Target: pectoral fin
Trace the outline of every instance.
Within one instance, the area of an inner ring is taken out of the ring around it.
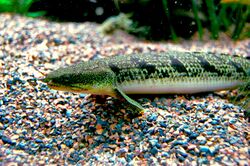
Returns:
[[[127,102],[129,109],[132,113],[132,114],[136,114],[134,115],[138,114],[142,113],[142,112],[144,109],[139,103],[129,97],[123,92],[118,88],[115,88],[114,90],[117,98],[121,98],[125,99],[126,103]]]

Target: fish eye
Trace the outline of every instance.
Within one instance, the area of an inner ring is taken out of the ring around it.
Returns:
[[[66,83],[70,82],[70,75],[63,75],[62,79],[61,77],[62,81],[62,82],[66,82]]]

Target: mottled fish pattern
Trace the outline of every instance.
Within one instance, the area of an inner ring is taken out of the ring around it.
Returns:
[[[168,52],[164,53],[156,53],[138,54],[126,56],[121,56],[113,57],[109,59],[105,59],[111,69],[116,75],[118,83],[129,82],[134,80],[138,80],[143,81],[148,79],[159,80],[166,78],[175,81],[179,80],[183,80],[183,81],[192,79],[203,80],[219,80],[223,79],[226,81],[240,80],[244,81],[249,79],[250,71],[250,61],[242,57],[233,57],[229,55],[223,54],[208,53],[198,52]]]
[[[48,83],[52,88],[60,87],[60,90],[69,90],[79,92],[107,94],[112,95],[112,91],[116,87],[129,94],[134,93],[195,93],[213,91],[236,88],[238,86],[249,81],[250,73],[250,61],[242,57],[235,57],[225,54],[221,54],[198,52],[182,52],[168,51],[170,52],[158,53],[147,53],[116,56],[84,62],[64,68],[60,68],[57,70],[48,74],[44,81]]]
[[[147,93],[151,94],[174,93],[196,93],[232,89],[240,86],[244,86],[250,84],[250,61],[242,57],[233,57],[229,55],[221,54],[197,52],[173,52],[155,53],[148,53],[117,56],[84,62],[64,68],[60,68],[48,74],[43,81],[52,89],[60,90],[83,93],[100,94],[104,94],[119,98],[123,98],[128,104],[131,111],[135,114],[139,113],[144,109],[141,105],[126,95],[127,94],[143,94]]]

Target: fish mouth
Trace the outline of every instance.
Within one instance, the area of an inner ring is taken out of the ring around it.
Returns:
[[[46,78],[41,78],[43,79],[38,79],[44,83],[46,83],[48,87],[53,89],[58,87],[60,87],[53,82],[53,81]]]
[[[41,82],[46,83],[48,87],[53,89],[55,86],[55,88],[60,86],[57,85],[51,80],[46,77],[38,80],[43,81]]]
[[[47,86],[51,89],[62,91],[69,91],[70,90],[69,87],[63,86],[58,85],[54,83],[51,81],[47,83]]]
[[[56,89],[61,87],[57,85],[51,80],[44,83],[47,83],[47,86],[52,89]]]
[[[77,92],[76,90],[71,90],[73,89],[69,86],[62,85],[55,83],[51,80],[48,82],[46,82],[48,87],[51,89],[62,91]]]
[[[37,79],[40,81],[46,83],[48,83],[52,80],[50,80],[46,77],[44,78]]]

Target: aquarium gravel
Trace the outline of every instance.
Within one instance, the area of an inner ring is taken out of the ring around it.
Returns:
[[[0,157],[0,165],[8,165],[27,164],[36,165],[52,164],[61,165],[181,165],[250,165],[250,124],[244,116],[244,109],[231,103],[220,95],[213,93],[194,95],[154,95],[132,96],[146,108],[145,113],[137,117],[133,117],[126,111],[126,107],[121,102],[110,97],[71,93],[52,90],[39,80],[47,73],[61,66],[66,66],[81,61],[115,55],[143,52],[159,52],[171,50],[182,50],[219,52],[249,56],[250,52],[250,39],[233,42],[225,35],[221,34],[221,38],[216,41],[205,40],[200,42],[194,38],[192,42],[183,40],[178,43],[165,42],[153,43],[141,40],[120,31],[108,36],[102,34],[97,30],[100,25],[93,23],[57,23],[39,19],[34,19],[3,14],[0,17]]]

